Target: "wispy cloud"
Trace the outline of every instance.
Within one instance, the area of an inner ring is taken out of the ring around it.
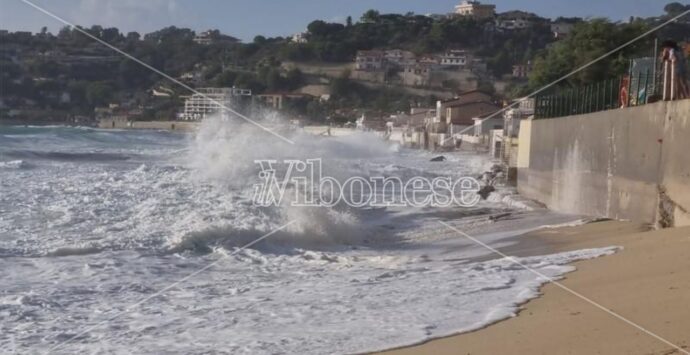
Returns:
[[[193,15],[183,9],[178,0],[78,0],[76,5],[70,10],[72,20],[82,25],[95,24],[125,28],[148,29],[152,30],[168,24],[184,25],[192,23],[196,20]]]

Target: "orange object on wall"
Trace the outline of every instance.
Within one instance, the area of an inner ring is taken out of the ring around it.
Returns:
[[[621,108],[627,107],[628,105],[629,99],[629,95],[628,88],[630,84],[630,77],[627,75],[622,78],[619,93],[620,91],[619,99],[619,103]]]

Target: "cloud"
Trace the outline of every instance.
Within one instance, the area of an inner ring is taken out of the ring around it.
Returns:
[[[343,15],[340,15],[332,17],[331,18],[327,20],[327,22],[336,23],[340,23],[345,24],[346,20],[347,20],[347,16]]]
[[[183,26],[192,22],[194,18],[189,16],[180,5],[177,0],[78,0],[76,5],[72,10],[72,19],[78,24],[85,25],[96,24],[106,27],[112,26],[125,30],[153,31],[167,25]]]

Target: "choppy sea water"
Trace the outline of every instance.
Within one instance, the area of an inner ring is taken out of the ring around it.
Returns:
[[[210,120],[197,135],[150,131],[122,131],[58,127],[0,127],[0,347],[10,353],[164,353],[168,354],[355,353],[401,346],[480,327],[515,314],[518,304],[535,297],[545,280],[471,242],[438,222],[448,223],[499,249],[519,244],[518,234],[544,226],[572,222],[577,218],[528,207],[508,189],[501,189],[489,199],[472,208],[340,208],[257,207],[250,200],[257,175],[256,159],[321,158],[329,175],[344,179],[350,176],[478,176],[493,164],[487,158],[467,153],[449,154],[447,162],[431,163],[431,153],[401,150],[366,134],[337,138],[322,138],[287,132],[296,145],[289,145],[248,127]],[[612,248],[516,258],[548,277],[558,278],[573,269],[568,262],[614,253]],[[237,248],[293,220],[290,227],[245,251]],[[212,267],[152,298],[157,292],[212,263]],[[489,215],[511,213],[510,217],[491,222]]]

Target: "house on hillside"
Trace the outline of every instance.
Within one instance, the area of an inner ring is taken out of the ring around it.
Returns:
[[[517,30],[530,28],[544,20],[532,13],[521,11],[515,11],[511,11],[499,14],[496,20],[496,28],[500,30],[507,31]]]
[[[398,49],[394,49],[392,50],[386,50],[384,53],[384,58],[387,63],[395,65],[401,67],[414,64],[416,61],[416,55],[410,51],[406,51]]]
[[[453,49],[454,50],[449,50],[440,56],[440,65],[447,67],[464,67],[468,65],[469,61],[469,55],[467,51],[463,50]]]
[[[478,1],[465,0],[460,4],[455,7],[455,14],[460,16],[471,17],[477,19],[486,19],[495,17],[495,12],[496,6],[491,4],[483,4]]]
[[[551,23],[551,31],[555,39],[562,39],[570,35],[574,28],[577,23],[576,19],[559,19]]]
[[[432,76],[433,66],[429,64],[416,63],[409,65],[405,66],[401,74],[400,74],[403,84],[409,86],[429,86],[431,82]]]
[[[521,64],[513,65],[512,76],[513,78],[520,79],[524,79],[528,77],[532,70],[532,65],[531,61],[528,61],[527,64]]]
[[[309,42],[308,39],[309,33],[307,32],[301,32],[293,35],[290,39],[292,43],[305,44]]]
[[[385,54],[383,51],[377,50],[361,50],[357,52],[356,60],[355,69],[359,71],[378,71],[384,69]]]
[[[240,40],[234,37],[222,34],[219,30],[207,30],[196,35],[193,40],[195,43],[203,45],[208,45],[220,43],[227,43],[231,44],[240,42]]]
[[[438,66],[440,63],[440,58],[436,56],[432,55],[424,55],[420,57],[419,58],[417,62],[420,64],[426,64],[434,66]]]

